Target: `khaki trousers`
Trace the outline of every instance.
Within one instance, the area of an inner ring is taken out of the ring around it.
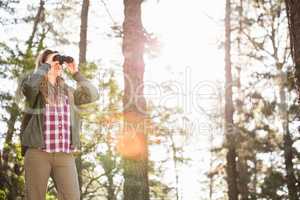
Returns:
[[[49,177],[51,176],[55,184],[58,194],[58,200],[79,200],[80,196],[77,172],[75,162],[75,156],[71,153],[65,153],[61,152],[55,153],[51,153],[45,152],[39,149],[29,148],[26,152],[24,160],[25,174],[25,200],[45,200],[47,189],[47,185]]]

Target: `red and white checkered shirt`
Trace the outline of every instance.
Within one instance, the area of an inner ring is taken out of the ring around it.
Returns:
[[[63,95],[60,103],[56,103],[52,105],[48,104],[45,105],[44,120],[44,140],[45,146],[41,150],[48,152],[64,152],[69,153],[74,151],[73,145],[71,147],[70,114],[70,109],[69,100],[67,95]]]

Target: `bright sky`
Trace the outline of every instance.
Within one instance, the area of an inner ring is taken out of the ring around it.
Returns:
[[[162,42],[161,54],[156,58],[151,58],[145,57],[145,82],[151,85],[157,84],[158,85],[168,81],[173,81],[175,86],[180,85],[182,93],[178,96],[184,97],[184,100],[177,105],[183,108],[186,114],[192,117],[193,121],[200,126],[207,122],[202,112],[198,112],[200,102],[196,101],[197,98],[196,93],[206,94],[214,91],[216,81],[222,81],[224,75],[223,70],[224,66],[223,61],[223,50],[217,48],[223,39],[223,29],[224,3],[218,0],[203,1],[195,0],[161,0],[157,2],[156,0],[147,0],[143,5],[143,23],[147,30],[156,34]],[[110,31],[111,19],[108,15],[101,1],[91,0],[91,6],[88,38],[89,42],[88,49],[88,59],[92,61],[100,60],[105,67],[109,67],[116,62],[122,65],[120,40],[113,40],[105,35]],[[184,200],[207,199],[208,191],[199,192],[200,186],[200,182],[206,179],[203,171],[207,171],[209,162],[207,131],[196,131],[192,133],[195,137],[187,151],[187,155],[191,156],[194,160],[189,167],[181,170],[181,189]],[[113,1],[107,1],[107,6],[111,13],[114,21],[121,25],[123,18],[123,0],[115,0]],[[6,30],[0,30],[0,34],[1,38],[6,38],[4,34],[8,31],[13,32],[17,38],[27,39],[32,27],[24,24],[22,35],[12,26]],[[74,33],[74,41],[78,41],[78,24],[74,24],[74,18],[69,16],[63,24],[69,30]],[[78,48],[69,49],[69,46],[60,48],[66,53],[78,58]],[[210,98],[202,102],[202,106],[212,102]],[[161,103],[164,95],[161,92],[161,97],[155,100]],[[119,71],[120,78],[122,75],[122,68],[115,69]],[[168,105],[175,102],[164,101]],[[77,22],[79,22],[78,17],[75,17]]]
[[[222,81],[224,76],[223,70],[224,66],[223,61],[223,50],[218,48],[219,43],[223,40],[223,24],[222,20],[224,15],[223,2],[215,0],[208,1],[186,0],[162,0],[158,3],[150,0],[143,4],[143,24],[149,32],[153,32],[158,35],[163,44],[160,56],[154,59],[145,57],[146,62],[145,73],[145,81],[151,85],[160,84],[169,81],[173,81],[176,86],[180,84],[182,93],[178,95],[184,97],[184,101],[176,105],[183,108],[188,116],[192,116],[193,123],[198,124],[198,129],[193,130],[193,136],[192,141],[186,151],[186,155],[192,157],[193,161],[189,166],[181,169],[180,180],[180,189],[183,200],[189,200],[208,199],[208,192],[207,188],[200,190],[201,183],[208,179],[204,173],[208,170],[209,162],[209,155],[208,151],[209,147],[208,136],[209,132],[204,130],[209,122],[202,112],[197,112],[197,107],[193,100],[197,99],[197,87],[199,93],[204,95],[213,91],[209,91],[209,87],[214,89],[216,80]],[[174,105],[174,101],[163,101],[164,96],[163,91],[161,97],[156,99],[159,102],[163,102],[167,105],[171,104]],[[117,9],[115,4],[108,5],[112,10]],[[153,156],[159,156],[159,152]],[[208,104],[203,102],[202,106]],[[214,134],[218,134],[217,130]]]

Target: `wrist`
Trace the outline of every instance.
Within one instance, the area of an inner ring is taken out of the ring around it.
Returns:
[[[73,78],[76,77],[79,72],[80,71],[75,71],[71,74]]]
[[[80,72],[78,70],[74,70],[72,73],[72,75],[74,75],[78,72]]]

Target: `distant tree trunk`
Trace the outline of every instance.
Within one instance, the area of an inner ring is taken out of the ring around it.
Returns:
[[[89,1],[90,0],[84,0],[82,1],[81,20],[80,32],[79,51],[79,66],[86,63],[86,57],[87,41],[87,37],[88,21]],[[82,156],[80,153],[76,158],[76,165],[78,176],[79,185],[80,191],[80,198],[81,200],[84,198],[82,194],[83,194],[82,189],[83,184],[82,171]]]
[[[297,187],[296,185],[297,181],[295,175],[293,161],[292,161],[294,157],[293,152],[293,143],[289,130],[289,124],[288,107],[286,101],[285,82],[285,73],[281,72],[280,76],[282,81],[281,82],[279,93],[280,97],[280,105],[279,110],[281,119],[281,123],[283,132],[283,146],[285,165],[287,179],[288,195],[290,200],[298,200]]]
[[[107,168],[104,168],[105,174],[107,177],[107,183],[105,187],[106,187],[107,191],[107,200],[116,200],[116,195],[115,191],[116,185],[114,183],[114,179],[113,181],[114,175],[112,166],[108,166]],[[112,148],[111,144],[108,143],[107,145],[108,147],[108,151],[107,155],[108,157],[109,155],[108,160],[109,158],[111,163],[115,162],[111,159],[113,158]]]
[[[89,0],[83,0],[82,4],[81,17],[80,35],[79,50],[79,64],[87,63],[86,62],[86,56],[87,42],[87,38],[88,20],[89,4]]]
[[[34,22],[32,32],[28,40],[27,41],[27,49],[26,54],[27,54],[31,51],[32,51],[33,40],[35,35],[37,31],[38,26],[41,21],[43,21],[45,8],[44,9],[44,4],[45,4],[44,0],[40,0],[40,4],[36,15],[34,19]]]
[[[238,169],[239,175],[238,179],[239,181],[239,191],[241,196],[241,200],[248,200],[249,198],[249,192],[248,188],[249,178],[248,173],[247,160],[246,158],[239,155]]]
[[[169,135],[171,143],[172,155],[174,167],[175,181],[176,185],[175,186],[175,192],[176,200],[179,200],[179,180],[178,165],[177,150],[174,139],[172,135],[172,133],[169,134]]]
[[[241,196],[241,200],[248,200],[249,198],[249,190],[248,185],[250,181],[248,170],[247,160],[247,156],[243,155],[243,153],[242,153],[238,155],[237,169],[238,173],[238,184],[239,188],[238,189]],[[242,38],[241,40],[243,29],[243,0],[240,0],[238,6],[238,13],[239,19],[238,17],[239,25],[238,36],[237,40],[238,46],[238,56],[241,57],[242,55],[241,48],[241,44]],[[237,72],[237,85],[238,101],[243,102],[244,100],[243,95],[242,97],[241,82],[241,77],[240,77],[242,69],[242,65],[240,62],[236,68]],[[239,138],[243,138],[245,137],[242,132],[239,136]],[[237,110],[242,110],[242,108],[237,108]]]
[[[289,23],[290,41],[292,54],[295,65],[296,71],[295,73],[297,81],[298,90],[299,90],[300,84],[300,1],[296,0],[285,0],[285,2],[287,10],[287,14]]]
[[[145,131],[145,127],[143,127],[146,117],[146,102],[144,97],[143,88],[144,64],[143,56],[144,52],[144,34],[141,17],[141,0],[124,0],[124,14],[125,18],[123,24],[123,44],[122,48],[124,57],[123,72],[124,70],[124,91],[123,102],[124,126],[125,128],[123,133],[129,137],[134,138],[135,143],[132,144],[133,147],[140,151],[133,157],[123,155],[124,165],[124,200],[149,200],[148,168],[148,155],[147,136]],[[130,146],[126,146],[123,148],[130,148]]]
[[[209,172],[211,172],[213,168],[213,160],[214,162],[213,153],[213,146],[214,136],[214,132],[210,132],[210,136],[209,140],[210,146],[210,155],[209,168]],[[209,176],[209,200],[212,200],[213,199],[214,185],[214,175],[212,174],[210,175]]]
[[[253,161],[254,162],[253,177],[253,182],[252,186],[253,190],[251,191],[254,191],[250,193],[252,193],[251,199],[253,200],[256,200],[257,198],[257,190],[258,174],[258,169],[257,171],[258,167],[257,158],[255,154]]]
[[[227,163],[226,166],[227,178],[228,190],[228,194],[229,200],[237,200],[238,198],[237,176],[236,163],[236,157],[237,157],[235,145],[235,140],[234,142],[235,137],[233,119],[233,113],[234,111],[232,97],[232,83],[231,60],[231,22],[230,18],[231,14],[231,4],[230,0],[226,0],[225,21],[225,82],[225,131],[226,143],[228,150],[226,156]]]
[[[295,64],[295,68],[296,86],[298,91],[299,99],[300,101],[300,43],[300,1],[294,0],[285,0],[289,25],[290,38],[291,50],[293,59]],[[286,124],[287,127],[283,127],[287,131],[284,135],[284,152],[285,164],[287,175],[287,182],[289,193],[289,199],[293,200],[298,199],[299,192],[297,193],[296,183],[297,181],[295,177],[293,163],[292,161],[293,157],[292,144],[293,144],[291,136],[289,132],[288,128],[288,124]]]
[[[4,189],[8,190],[7,197],[8,200],[12,200],[17,198],[18,194],[18,191],[20,188],[15,187],[14,182],[15,181],[13,177],[12,176],[12,172],[14,173],[13,169],[10,165],[10,161],[12,156],[13,142],[13,136],[15,132],[15,123],[17,122],[17,118],[19,114],[19,109],[18,107],[14,102],[9,109],[10,118],[7,122],[7,131],[5,135],[5,139],[4,144],[2,155],[2,160],[0,168],[0,179],[2,180],[0,184],[0,189]],[[16,167],[17,163],[15,163],[14,167]],[[21,174],[16,174],[19,175]]]
[[[287,182],[289,199],[292,200],[298,200],[299,191],[297,189],[297,185],[296,187],[297,181],[297,180],[295,176],[294,169],[293,161],[292,161],[294,156],[293,155],[293,146],[292,148],[293,142],[289,131],[288,129],[284,136],[284,151],[285,167],[287,175]]]
[[[295,65],[296,86],[297,86],[299,94],[299,101],[300,99],[300,49],[300,1],[294,0],[285,0],[286,7],[289,25],[290,38],[290,42],[292,54]],[[290,136],[286,136],[286,139],[289,140]],[[287,144],[288,146],[288,141]]]

